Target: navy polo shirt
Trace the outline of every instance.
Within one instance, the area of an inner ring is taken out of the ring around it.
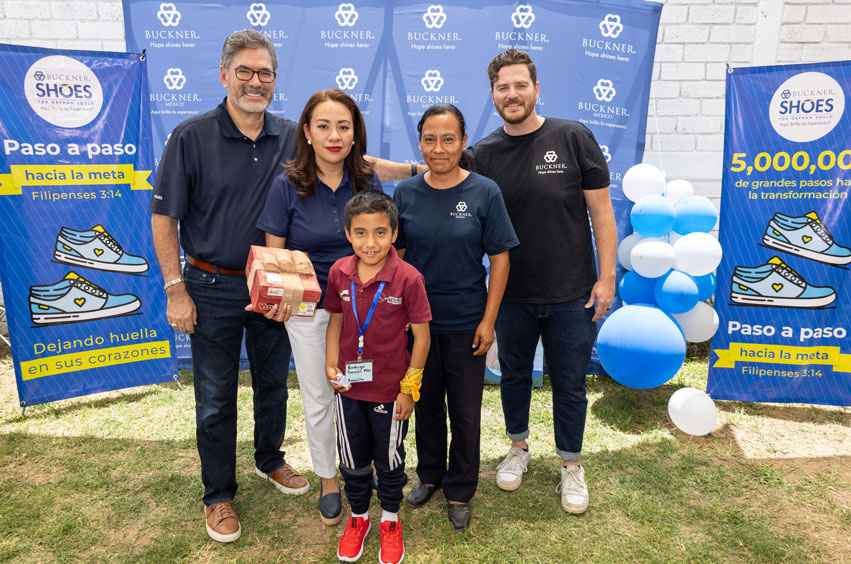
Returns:
[[[340,185],[335,191],[317,178],[316,195],[306,198],[300,198],[295,187],[289,183],[284,172],[274,179],[263,210],[256,224],[259,230],[287,239],[284,248],[306,252],[314,267],[322,293],[322,299],[317,307],[323,307],[329,270],[338,259],[354,253],[345,233],[345,206],[354,195],[354,187],[346,167]],[[374,175],[369,183],[371,189],[382,190],[378,177]]]
[[[482,263],[484,255],[498,255],[519,245],[498,186],[491,180],[472,172],[460,184],[447,189],[436,189],[426,183],[422,174],[398,183],[393,196],[399,211],[399,232],[395,248],[406,249],[404,259],[423,274],[433,317],[430,328],[432,333],[473,333],[483,317],[487,300],[486,271]]]
[[[229,114],[224,101],[213,110],[185,120],[175,128],[165,146],[157,172],[149,211],[178,219],[180,223],[180,243],[187,255],[229,269],[244,269],[250,245],[265,245],[265,234],[255,226],[273,180],[281,171],[281,164],[293,158],[296,123],[265,112],[264,128],[255,141],[249,139],[238,130]]]

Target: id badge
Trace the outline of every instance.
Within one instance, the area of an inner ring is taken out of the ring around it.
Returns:
[[[346,378],[349,384],[357,383],[370,382],[373,380],[373,360],[362,360],[360,361],[351,361],[346,363]]]

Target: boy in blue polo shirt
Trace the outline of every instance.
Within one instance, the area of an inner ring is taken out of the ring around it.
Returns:
[[[336,408],[340,470],[345,482],[344,490],[352,510],[336,554],[341,561],[354,562],[361,557],[364,541],[371,527],[368,511],[372,493],[372,464],[378,473],[378,496],[383,510],[380,527],[381,543],[379,563],[398,564],[405,557],[402,530],[397,514],[407,479],[404,470],[405,453],[403,443],[414,404],[418,398],[422,374],[430,343],[429,323],[431,315],[422,275],[413,267],[399,258],[393,245],[398,233],[398,211],[391,198],[377,191],[365,191],[353,197],[346,206],[345,217],[346,234],[356,254],[338,260],[330,270],[324,307],[331,314],[326,336],[326,375],[336,392]],[[409,323],[413,338],[413,349],[408,353],[406,327]]]

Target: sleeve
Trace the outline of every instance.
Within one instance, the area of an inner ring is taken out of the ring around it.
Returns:
[[[404,202],[403,193],[405,189],[403,184],[398,184],[393,193],[392,197],[397,208],[399,221],[398,232],[397,238],[394,244],[395,249],[406,249],[405,227],[405,223],[403,219],[403,210]]]
[[[269,191],[265,204],[255,227],[260,230],[282,238],[288,238],[291,220],[290,213],[291,199],[294,191],[285,178],[285,173],[275,177]]]
[[[324,309],[330,313],[342,313],[342,303],[339,296],[339,287],[341,274],[336,262],[331,268],[329,273],[327,286],[323,305]]]
[[[610,184],[610,173],[604,156],[599,144],[590,130],[583,125],[581,135],[582,147],[580,157],[580,166],[582,174],[582,190],[589,190],[607,188]]]
[[[172,133],[163,150],[155,179],[149,207],[150,212],[183,220],[187,210],[190,192],[195,182],[194,173],[186,165],[185,153],[186,149],[186,129],[179,126]]]
[[[410,282],[406,286],[403,300],[408,318],[410,323],[425,323],[431,321],[432,317],[431,311],[426,292],[423,276],[414,268],[410,267],[413,271]]]
[[[487,255],[495,255],[509,250],[519,245],[519,242],[505,206],[501,192],[497,185],[491,181],[487,181],[487,192],[486,213],[483,237],[483,246]]]

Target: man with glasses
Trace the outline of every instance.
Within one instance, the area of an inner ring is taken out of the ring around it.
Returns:
[[[280,164],[293,159],[296,123],[266,112],[275,91],[277,60],[275,47],[265,35],[251,29],[231,33],[224,42],[219,77],[228,94],[216,109],[190,118],[178,125],[168,140],[159,165],[151,201],[153,241],[166,286],[168,322],[176,329],[192,335],[191,341],[196,407],[196,435],[203,481],[206,529],[210,537],[222,543],[238,540],[242,531],[233,502],[237,489],[236,473],[237,399],[239,359],[243,333],[250,367],[254,407],[254,446],[255,472],[285,494],[304,494],[310,487],[305,477],[285,463],[282,450],[286,422],[287,378],[291,350],[283,324],[243,309],[250,302],[244,272],[250,245],[265,245],[264,233],[255,226],[273,178],[281,172]],[[410,175],[410,165],[375,159],[377,173],[386,180]],[[186,263],[181,274],[179,245],[183,247]]]

